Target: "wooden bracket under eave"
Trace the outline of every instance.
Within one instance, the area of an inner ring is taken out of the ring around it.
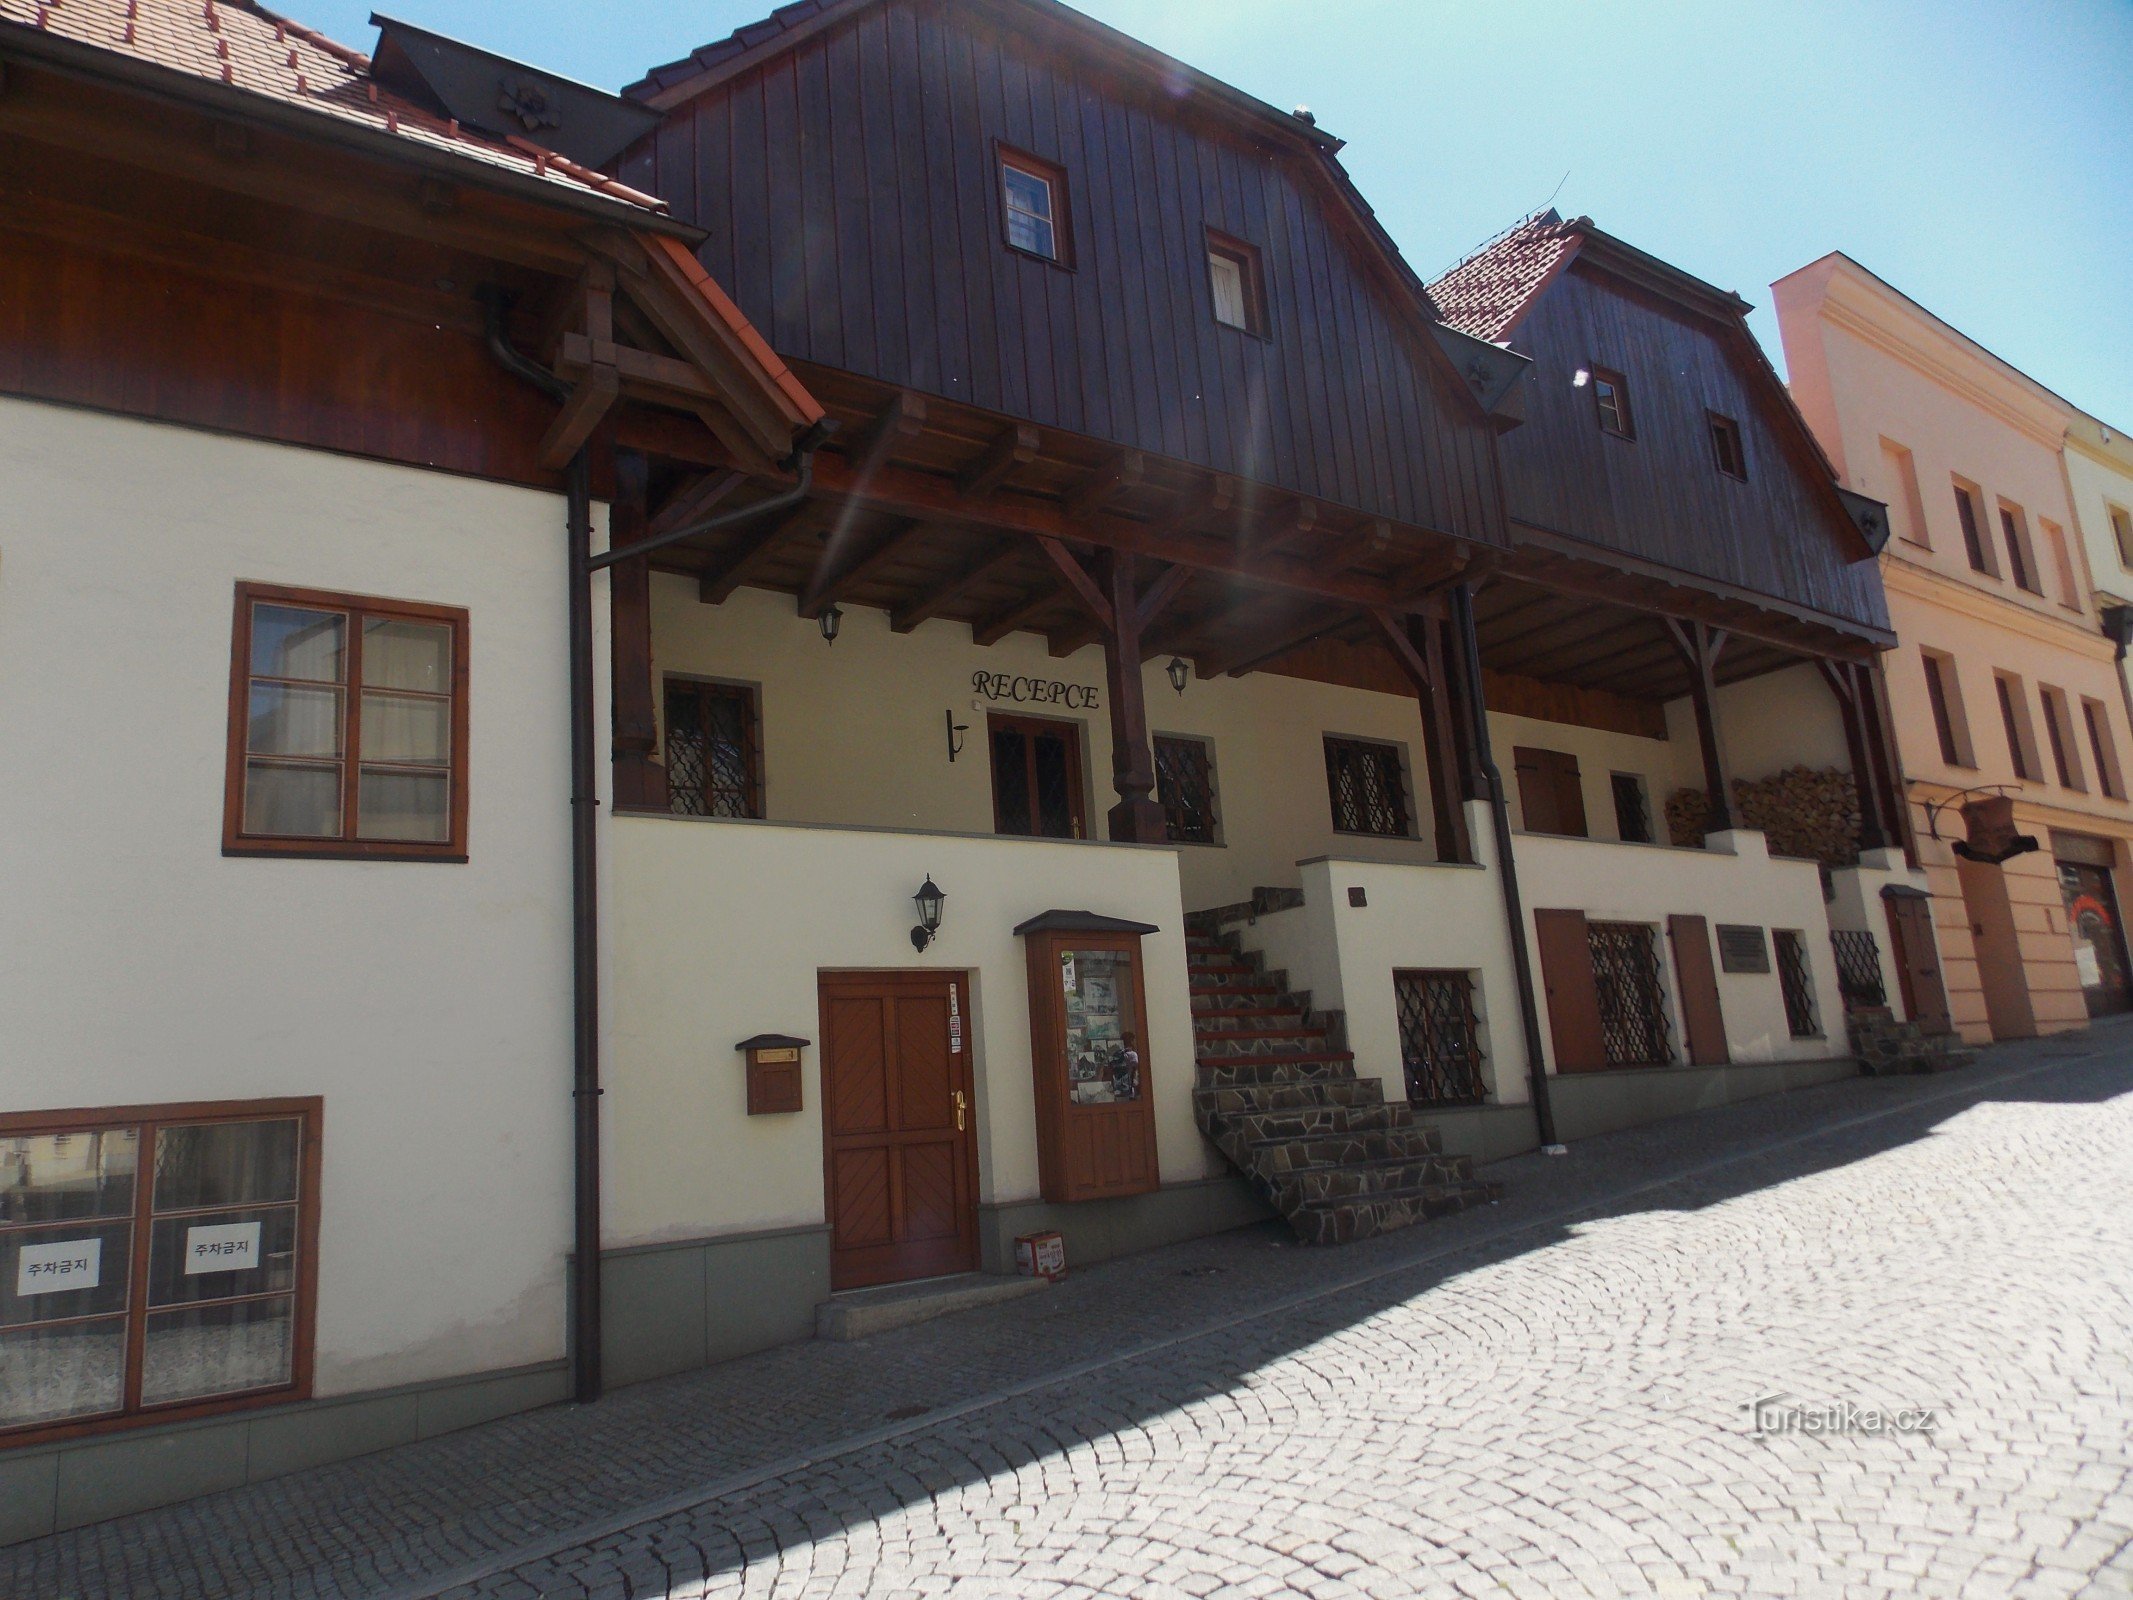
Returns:
[[[620,396],[621,376],[615,365],[597,362],[586,368],[541,442],[540,457],[543,466],[556,470],[563,468],[591,436]]]

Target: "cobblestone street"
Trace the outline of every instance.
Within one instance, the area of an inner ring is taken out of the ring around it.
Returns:
[[[1946,1077],[1855,1080],[1703,1114],[1488,1169],[1508,1186],[1502,1204],[1347,1250],[1303,1251],[1258,1228],[1080,1271],[1044,1294],[851,1345],[809,1344],[329,1468],[0,1552],[0,1594],[16,1600],[128,1596],[262,1596],[1133,1595],[1616,1595],[2099,1596],[2133,1592],[2133,1030],[1998,1050]]]

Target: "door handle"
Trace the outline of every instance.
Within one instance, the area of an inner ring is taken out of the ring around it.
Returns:
[[[954,1097],[956,1116],[956,1127],[959,1132],[966,1130],[966,1111],[967,1103],[965,1093],[960,1090],[955,1090]]]

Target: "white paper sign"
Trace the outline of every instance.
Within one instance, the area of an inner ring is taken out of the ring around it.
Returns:
[[[19,1252],[16,1291],[17,1297],[23,1297],[96,1288],[100,1283],[102,1238],[92,1238],[24,1245]]]
[[[962,1049],[962,1020],[959,1005],[959,986],[950,984],[950,1041],[952,1054],[960,1054]]]
[[[261,1223],[257,1220],[244,1223],[194,1226],[187,1230],[185,1248],[185,1275],[249,1270],[258,1267]]]

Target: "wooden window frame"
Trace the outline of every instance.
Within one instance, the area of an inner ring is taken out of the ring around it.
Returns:
[[[231,652],[222,854],[234,857],[305,857],[317,859],[423,861],[461,863],[468,861],[469,615],[465,608],[251,582],[236,584]],[[325,838],[251,834],[244,831],[245,780],[250,699],[253,607],[262,604],[342,612],[349,620],[344,644],[342,786],[342,835]],[[451,630],[453,656],[449,694],[451,726],[446,838],[440,841],[368,840],[352,836],[359,823],[362,621],[367,616],[446,624]]]
[[[1333,833],[1343,837],[1415,840],[1419,839],[1416,799],[1405,747],[1398,742],[1372,738],[1326,733],[1322,736],[1322,749],[1327,759],[1328,801]],[[1352,829],[1340,826],[1339,796],[1333,779],[1332,758],[1336,747],[1366,749],[1381,752],[1389,759],[1400,809],[1400,831],[1386,832],[1366,828]]]
[[[1610,436],[1634,442],[1637,437],[1633,404],[1630,400],[1626,378],[1620,371],[1595,364],[1590,367],[1596,419],[1602,432]],[[1615,397],[1613,407],[1619,426],[1610,425],[1607,419],[1609,407],[1602,400],[1601,393],[1603,386],[1612,390]]]
[[[1200,735],[1155,733],[1151,737],[1151,747],[1158,773],[1157,800],[1164,808],[1167,843],[1219,849],[1225,845],[1222,823],[1217,773],[1212,740]],[[1207,836],[1203,838],[1179,834],[1169,801],[1163,796],[1161,745],[1191,746],[1197,750],[1203,776],[1206,801]]]
[[[1206,230],[1206,259],[1212,321],[1219,327],[1261,340],[1271,339],[1268,301],[1262,253],[1256,245],[1209,226]],[[1239,266],[1246,321],[1242,324],[1231,323],[1221,317],[1213,286],[1214,260],[1218,255]]]
[[[2040,754],[2036,748],[2033,721],[2029,714],[2028,694],[2024,680],[2018,675],[2002,671],[1994,671],[1995,689],[2015,776],[2021,781],[2042,783],[2044,779]]]
[[[1961,478],[1954,478],[1953,488],[1958,510],[1958,520],[1968,564],[1974,572],[1996,579],[2002,577],[1985,522],[1981,488]]]
[[[2073,730],[2069,702],[2064,689],[2041,683],[2038,687],[2049,748],[2059,785],[2072,791],[2086,793],[2088,788]]]
[[[312,1394],[315,1351],[319,1212],[323,1098],[314,1096],[240,1101],[188,1102],[0,1114],[0,1136],[93,1132],[132,1127],[142,1132],[133,1209],[127,1216],[132,1229],[123,1385],[123,1412],[0,1428],[0,1460],[14,1448],[307,1400]],[[155,1134],[163,1127],[290,1119],[300,1122],[295,1281],[288,1292],[292,1301],[290,1380],[285,1384],[226,1396],[148,1404],[138,1402],[148,1313],[147,1280],[153,1209]],[[118,1219],[64,1219],[86,1222]]]
[[[1748,481],[1744,432],[1738,420],[1712,410],[1706,409],[1707,427],[1715,465],[1721,474],[1743,483]],[[1728,447],[1729,443],[1733,463],[1728,465]]]
[[[676,791],[672,784],[672,761],[667,762],[669,785],[668,810],[671,814],[702,817],[712,820],[764,820],[767,816],[767,792],[763,744],[763,724],[759,684],[680,673],[662,674],[660,686],[660,705],[662,740],[671,736],[666,709],[667,697],[678,687],[721,694],[745,701],[747,719],[746,740],[747,789],[749,809],[745,818],[723,818],[712,812],[682,812],[674,809]]]
[[[2009,570],[2017,589],[2042,598],[2045,592],[2026,515],[2020,506],[2004,500],[1997,500],[1995,508],[2008,553]]]
[[[994,195],[1000,211],[1000,231],[1003,245],[1016,256],[1072,272],[1075,264],[1072,212],[1067,171],[1062,165],[996,139],[994,143],[995,169]],[[1055,253],[1048,256],[1015,243],[1011,234],[1005,170],[1012,167],[1047,184],[1054,209],[1050,219]]]
[[[2090,750],[2096,766],[2098,786],[2104,797],[2115,800],[2123,800],[2126,794],[2122,772],[2118,764],[2115,739],[2109,725],[2109,714],[2104,702],[2085,695],[2082,699],[2083,719],[2088,735]]]
[[[1643,774],[1612,770],[1609,775],[1609,789],[1616,820],[1617,842],[1651,844],[1658,843],[1648,784]],[[1622,832],[1624,788],[1634,793],[1644,839],[1629,839]]]
[[[1966,714],[1952,656],[1922,646],[1921,653],[1929,703],[1943,760],[1948,766],[1976,770],[1975,752],[1970,740]]]

